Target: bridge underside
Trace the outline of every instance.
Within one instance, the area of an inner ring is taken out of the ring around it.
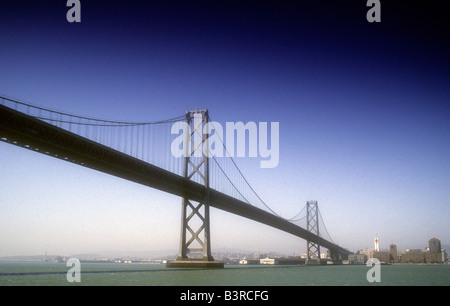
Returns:
[[[186,179],[180,176],[85,138],[4,106],[0,104],[0,140],[18,146],[80,165],[132,181],[176,195],[198,201],[203,201],[207,189],[200,184]],[[323,247],[329,249],[331,253],[345,258],[350,252],[286,220],[215,190],[210,190],[209,194],[210,206],[265,224],[306,240],[315,242]]]

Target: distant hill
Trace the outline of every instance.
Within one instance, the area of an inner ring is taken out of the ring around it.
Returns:
[[[151,259],[162,258],[168,256],[176,256],[179,252],[175,250],[140,251],[127,251],[115,250],[113,251],[103,251],[96,253],[82,253],[76,254],[54,255],[35,255],[25,256],[21,255],[15,256],[6,256],[0,257],[0,262],[54,262],[63,261],[63,259],[73,258],[77,258],[80,260],[100,260],[104,259],[111,260],[119,258],[134,259]]]
[[[55,262],[62,261],[63,256],[57,255],[32,255],[28,256],[6,256],[0,257],[0,262]]]

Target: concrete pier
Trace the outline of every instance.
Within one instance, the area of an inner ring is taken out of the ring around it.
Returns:
[[[306,260],[305,264],[308,265],[320,265],[322,264],[320,260]]]

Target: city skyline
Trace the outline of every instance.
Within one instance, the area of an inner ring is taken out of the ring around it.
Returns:
[[[450,191],[447,186],[450,180],[449,61],[442,14],[435,9],[409,4],[404,7],[383,2],[381,24],[369,23],[365,18],[368,9],[363,0],[359,6],[344,0],[340,6],[330,1],[329,5],[256,3],[207,5],[201,1],[191,4],[169,1],[165,4],[157,1],[137,2],[125,5],[116,1],[99,2],[95,5],[82,1],[81,22],[72,24],[66,21],[67,7],[59,1],[36,3],[6,1],[0,4],[0,38],[4,43],[0,52],[0,94],[48,108],[91,117],[128,121],[151,121],[183,115],[186,110],[207,108],[217,122],[279,122],[280,134],[279,164],[274,169],[260,169],[258,159],[236,158],[237,162],[254,188],[277,213],[286,218],[294,216],[309,200],[317,200],[327,229],[336,243],[352,251],[370,244],[374,237],[380,238],[381,245],[395,243],[399,249],[419,248],[432,237],[438,237],[444,246],[450,244]],[[177,249],[179,242],[181,198],[111,176],[3,143],[0,147],[1,164],[0,189],[0,256],[50,253],[75,254],[117,249],[142,250]],[[212,249],[245,247],[293,254],[305,249],[306,241],[253,221],[211,209],[211,235]]]
[[[66,258],[77,258],[83,260],[96,260],[127,259],[141,260],[158,259],[175,259],[178,255],[178,250],[174,249],[170,250],[137,250],[133,251],[121,250],[103,250],[91,253],[69,254],[50,254],[46,251],[41,254],[25,255],[15,254],[17,255],[0,256],[0,261],[29,260],[40,261],[46,258],[53,258],[57,257]],[[214,256],[237,256],[241,258],[257,258],[298,257],[306,258],[306,248],[294,253],[285,253],[274,250],[256,250],[232,248],[219,248],[212,252]],[[433,237],[427,242],[429,244],[424,243],[421,248],[408,248],[398,249],[396,244],[391,242],[390,244],[382,247],[377,251],[375,247],[362,247],[352,250],[352,255],[370,252],[388,253],[392,251],[393,246],[398,256],[413,251],[419,251],[424,252],[430,250],[429,243],[432,240],[436,239],[440,242],[439,238]],[[320,253],[322,258],[328,258],[328,249],[322,248]],[[446,253],[450,249],[450,245],[441,245],[441,249]]]

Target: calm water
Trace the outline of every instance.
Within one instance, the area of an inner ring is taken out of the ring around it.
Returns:
[[[103,286],[126,285],[175,286],[191,285],[196,286],[277,286],[334,285],[338,286],[353,285],[395,285],[399,286],[406,285],[450,285],[450,265],[425,266],[421,265],[397,265],[381,266],[381,283],[369,283],[365,276],[371,267],[363,266],[337,265],[333,266],[255,266],[231,265],[227,266],[223,269],[215,270],[168,269],[163,265],[141,264],[123,264],[81,263],[81,283],[68,283],[66,277],[66,272],[72,267],[68,267],[63,263],[0,263],[0,286],[15,285],[99,285]]]

